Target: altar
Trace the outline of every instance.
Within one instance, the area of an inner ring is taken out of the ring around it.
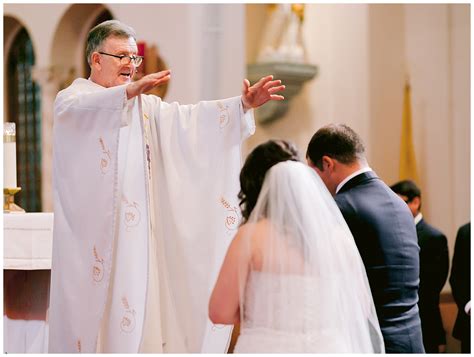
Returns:
[[[47,353],[48,347],[48,311],[53,232],[53,213],[6,213],[4,217],[4,323],[3,333],[4,353]]]

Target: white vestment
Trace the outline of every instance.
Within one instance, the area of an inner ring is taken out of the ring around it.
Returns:
[[[56,97],[54,116],[54,153],[53,170],[55,215],[50,309],[49,318],[50,331],[49,352],[225,352],[229,341],[231,328],[227,326],[214,326],[207,318],[208,299],[227,248],[240,222],[237,195],[239,188],[238,180],[241,163],[241,142],[255,131],[252,110],[244,115],[240,96],[224,100],[201,102],[194,106],[163,103],[159,97],[143,95],[127,101],[125,86],[105,88],[85,79],[78,79]]]

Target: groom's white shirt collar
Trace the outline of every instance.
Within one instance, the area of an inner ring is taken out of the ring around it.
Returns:
[[[362,173],[364,173],[372,170],[369,166],[362,168],[354,172],[350,175],[346,177],[343,181],[340,182],[336,189],[336,195],[344,185],[345,184],[351,179],[356,176]]]
[[[420,211],[414,218],[415,225],[416,225],[421,221],[423,217]]]

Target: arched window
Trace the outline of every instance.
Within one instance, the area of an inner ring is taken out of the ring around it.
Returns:
[[[40,90],[32,78],[32,68],[35,62],[35,58],[31,40],[26,30],[24,28],[19,31],[14,40],[8,56],[7,73],[9,119],[6,120],[16,122],[17,173],[17,183],[21,190],[15,197],[15,202],[29,212],[41,212],[41,121]]]

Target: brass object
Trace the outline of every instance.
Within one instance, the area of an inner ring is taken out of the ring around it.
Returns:
[[[7,143],[12,142],[16,142],[16,136],[15,134],[11,135],[13,134],[4,134],[3,139],[3,141]]]
[[[292,12],[294,12],[300,20],[301,24],[304,20],[305,4],[298,3],[300,4],[292,4],[291,7]]]
[[[25,210],[16,204],[14,202],[14,195],[20,191],[21,190],[20,186],[15,188],[4,188],[4,213],[23,213],[26,211]]]

